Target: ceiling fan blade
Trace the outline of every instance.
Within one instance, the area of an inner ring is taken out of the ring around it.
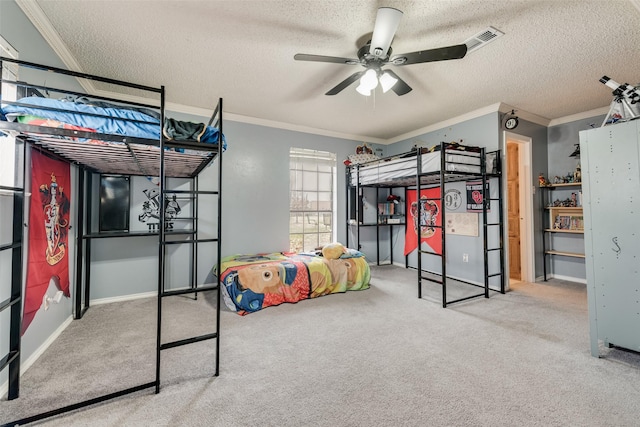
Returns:
[[[408,65],[412,64],[457,59],[463,58],[467,52],[467,48],[466,44],[459,44],[461,45],[456,45],[445,47],[396,55],[389,61],[395,65]]]
[[[295,60],[306,61],[324,62],[354,65],[360,64],[360,61],[358,59],[337,57],[319,55],[303,54],[297,54],[293,56]]]
[[[386,7],[381,7],[378,10],[371,41],[369,53],[379,58],[385,58],[403,15],[403,12],[397,9]]]
[[[364,71],[360,71],[362,72],[356,72],[327,92],[325,95],[335,95],[337,94],[356,81],[366,72]]]
[[[397,82],[390,88],[399,96],[401,96],[406,94],[412,90],[412,88],[394,72],[390,70],[385,70],[385,74],[386,73],[397,79]]]

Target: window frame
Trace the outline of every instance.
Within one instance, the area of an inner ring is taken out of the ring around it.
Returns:
[[[293,252],[308,252],[336,240],[337,176],[337,154],[332,152],[291,147],[289,154],[289,168],[290,174],[289,193],[290,197],[289,216],[289,250]]]

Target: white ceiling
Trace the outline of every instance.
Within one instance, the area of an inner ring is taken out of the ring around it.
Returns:
[[[167,1],[153,0],[124,1],[16,0],[69,67],[80,71],[152,86],[165,85],[171,108],[189,112],[211,109],[218,97],[223,97],[227,118],[270,124],[381,143],[392,142],[431,125],[503,103],[544,122],[608,106],[612,100],[611,89],[598,82],[604,74],[619,83],[640,83],[640,8],[636,0],[520,0],[346,0],[342,1],[304,0]],[[361,67],[347,65],[293,60],[296,53],[356,58],[356,52],[373,30],[377,9],[385,5],[405,12],[391,48],[398,54],[458,44],[491,25],[506,34],[460,60],[408,65],[403,67],[388,65],[414,89],[402,97],[390,91],[384,95],[379,88],[369,99],[355,92],[356,83],[337,95],[328,97],[323,94]]]

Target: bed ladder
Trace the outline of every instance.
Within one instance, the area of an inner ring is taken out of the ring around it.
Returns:
[[[218,178],[217,189],[212,191],[200,190],[197,176],[193,177],[190,190],[166,190],[166,180],[164,166],[164,159],[165,147],[181,147],[180,143],[169,142],[162,139],[160,146],[160,188],[161,200],[165,200],[166,195],[178,195],[183,199],[189,199],[192,204],[192,217],[181,219],[191,221],[191,230],[188,234],[189,238],[181,240],[167,240],[167,236],[173,233],[166,229],[165,209],[159,209],[159,249],[157,343],[156,360],[156,379],[155,392],[160,393],[160,379],[161,351],[203,341],[215,339],[215,369],[214,376],[219,376],[219,358],[220,346],[219,341],[221,297],[217,275],[214,275],[215,283],[198,286],[197,282],[198,252],[198,245],[204,243],[217,243],[217,265],[221,265],[222,204],[222,136],[216,150],[217,152],[218,168]],[[162,303],[164,298],[189,295],[193,295],[193,299],[197,300],[199,292],[216,291],[216,315],[214,332],[168,342],[162,342]],[[191,259],[189,283],[187,287],[166,290],[166,274],[167,248],[176,245],[190,245]],[[200,195],[217,196],[217,210],[218,214],[217,233],[216,238],[198,238],[198,200]],[[218,127],[220,135],[223,135],[221,115],[222,109],[222,99],[220,99],[212,117],[219,117]]]
[[[484,182],[488,178],[497,178],[498,186],[498,197],[492,198],[488,195],[489,203],[496,201],[498,208],[498,222],[489,223],[486,207],[483,209],[484,257],[484,272],[486,295],[488,298],[488,291],[493,289],[489,287],[490,280],[494,277],[499,277],[500,283],[499,293],[505,294],[505,286],[504,267],[505,262],[504,245],[504,213],[502,200],[503,188],[501,169],[500,165],[496,165],[497,172],[493,174],[486,174]],[[499,260],[499,271],[495,273],[489,273],[489,253],[498,252]],[[490,227],[498,227],[499,236],[497,246],[490,248],[488,246],[489,231]],[[496,152],[496,162],[500,162],[500,150]]]
[[[10,197],[14,200],[12,210],[13,214],[12,237],[11,243],[0,243],[0,253],[11,250],[11,279],[10,296],[0,302],[0,313],[10,309],[8,324],[9,330],[9,343],[8,352],[0,356],[0,373],[8,366],[8,389],[7,400],[19,398],[20,361],[21,337],[22,280],[23,219],[24,205],[24,188],[0,185],[0,198]],[[24,142],[22,157],[24,161]],[[19,152],[16,144],[16,156]]]

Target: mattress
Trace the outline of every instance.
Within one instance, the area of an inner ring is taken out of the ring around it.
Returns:
[[[351,180],[351,185],[355,186],[359,181],[359,185],[370,185],[391,182],[405,178],[415,177],[417,173],[417,154],[413,156],[397,158],[385,159],[360,165],[356,173],[352,169]],[[462,152],[458,150],[445,150],[445,171],[475,174],[481,174],[481,153],[468,151]],[[432,173],[439,172],[441,168],[441,151],[424,153],[420,156],[422,173]],[[495,168],[495,160],[496,152],[487,153],[487,173],[493,173]]]

